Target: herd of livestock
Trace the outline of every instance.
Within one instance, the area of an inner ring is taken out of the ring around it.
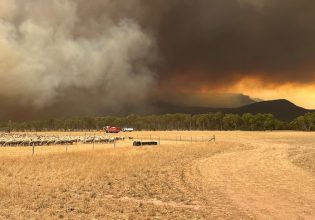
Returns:
[[[0,147],[24,146],[41,146],[64,145],[71,145],[79,143],[86,144],[97,144],[114,143],[117,141],[124,140],[127,138],[124,136],[119,137],[103,136],[99,135],[95,136],[96,135],[90,136],[59,136],[53,135],[49,136],[49,135],[26,134],[25,134],[0,134]],[[130,136],[129,139],[133,139]]]

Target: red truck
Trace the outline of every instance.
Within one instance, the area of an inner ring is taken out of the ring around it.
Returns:
[[[121,132],[121,129],[117,127],[106,126],[104,129],[106,133],[117,133]]]

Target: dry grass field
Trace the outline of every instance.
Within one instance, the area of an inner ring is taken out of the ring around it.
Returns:
[[[131,147],[132,141],[119,142],[114,149],[112,144],[96,145],[83,145],[63,146],[53,146],[36,148],[35,156],[31,156],[31,148],[0,148],[0,219],[315,219],[315,133],[287,132],[171,132],[134,132],[126,135],[141,139],[161,140],[161,146],[135,148]],[[216,143],[205,141],[216,134]],[[76,133],[67,133],[67,135],[79,135]]]

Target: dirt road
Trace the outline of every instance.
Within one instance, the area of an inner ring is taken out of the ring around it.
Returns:
[[[309,171],[300,168],[291,163],[288,152],[292,149],[292,145],[288,144],[255,143],[250,149],[240,149],[235,151],[222,153],[196,162],[194,166],[195,172],[200,174],[203,187],[210,189],[216,188],[228,198],[232,199],[232,204],[252,218],[257,219],[315,219],[315,178]]]

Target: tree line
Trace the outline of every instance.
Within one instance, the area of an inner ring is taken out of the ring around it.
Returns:
[[[192,115],[188,114],[176,114],[154,115],[144,116],[132,115],[121,117],[112,116],[98,117],[77,117],[61,119],[54,119],[34,121],[22,122],[8,121],[10,122],[1,122],[0,125],[1,130],[20,131],[57,131],[55,130],[66,131],[99,130],[106,126],[131,127],[137,130],[236,130],[255,131],[278,130],[292,130],[315,131],[315,113],[308,113],[295,119],[291,122],[285,122],[277,119],[271,114],[257,114],[255,115],[248,113],[242,115],[234,114],[224,114],[220,112],[216,113],[212,113]]]

